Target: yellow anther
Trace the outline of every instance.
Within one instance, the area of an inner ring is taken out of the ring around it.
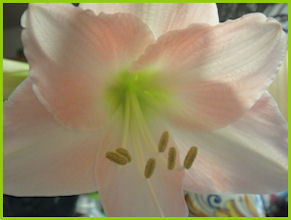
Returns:
[[[170,170],[174,169],[176,160],[176,151],[175,147],[171,147],[168,152],[168,169]]]
[[[106,152],[106,158],[115,163],[121,165],[125,165],[128,161],[128,159],[124,156],[118,153],[114,152]]]
[[[169,138],[169,134],[168,131],[165,131],[161,136],[159,141],[158,150],[160,152],[164,152],[166,149],[168,142]]]
[[[132,161],[131,160],[131,157],[127,149],[123,148],[118,148],[117,147],[116,152],[127,158],[128,162]]]
[[[189,169],[190,169],[192,165],[197,154],[197,147],[193,146],[194,147],[191,147],[186,156],[184,160],[184,168]]]
[[[144,173],[145,177],[146,178],[150,178],[153,174],[156,164],[156,160],[154,158],[150,158],[150,160],[149,158],[146,164]]]

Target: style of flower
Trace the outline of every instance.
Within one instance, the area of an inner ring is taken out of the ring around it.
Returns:
[[[266,90],[274,78],[287,50],[287,39],[278,22],[261,14],[250,14],[238,19],[219,24],[216,4],[80,4],[80,8],[69,4],[30,4],[21,20],[24,51],[30,66],[29,76],[11,95],[4,105],[4,193],[19,196],[39,196],[70,195],[98,191],[107,216],[186,216],[187,210],[184,199],[184,190],[206,193],[214,192],[266,193],[284,190],[287,186],[287,126],[272,98]]]

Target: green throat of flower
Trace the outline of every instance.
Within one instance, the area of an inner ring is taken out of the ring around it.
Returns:
[[[117,111],[122,114],[122,118],[125,119],[126,113],[127,111],[134,112],[134,108],[140,108],[144,117],[147,118],[150,116],[157,115],[164,112],[171,105],[172,101],[172,94],[170,90],[166,85],[165,80],[163,80],[162,76],[154,71],[143,71],[139,72],[131,73],[127,71],[123,71],[115,76],[111,82],[108,86],[105,93],[105,99],[111,113],[115,113]]]

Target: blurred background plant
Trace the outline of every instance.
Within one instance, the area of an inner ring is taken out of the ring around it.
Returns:
[[[185,197],[192,216],[288,216],[288,191],[279,194],[250,196],[244,195],[201,195],[193,193]],[[98,192],[95,193],[72,196],[46,197],[16,197],[4,195],[4,216],[8,217],[13,216],[17,217],[22,216],[56,216],[60,217],[71,216],[77,216],[100,217],[105,216],[99,197]],[[4,58],[3,64],[4,90],[4,101],[16,87],[21,82],[27,77],[29,68],[24,55],[20,35],[21,37],[20,17],[27,7],[28,4],[10,3],[6,3],[3,10],[4,14],[3,50]],[[288,34],[288,5],[281,3],[276,4],[270,3],[259,3],[223,4],[219,2],[218,7],[220,22],[240,17],[245,14],[255,12],[261,12],[278,20],[282,25],[283,30]],[[286,119],[288,120],[288,111],[287,107],[288,103],[288,54],[285,60],[278,75],[269,90],[277,101],[280,109]],[[243,214],[246,207],[250,214]],[[198,200],[202,200],[203,205],[198,206],[199,202]],[[215,207],[211,204],[216,203]],[[207,198],[215,198],[213,200]]]

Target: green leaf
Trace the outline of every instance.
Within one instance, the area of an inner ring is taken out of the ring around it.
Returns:
[[[88,194],[87,195],[93,199],[98,200],[99,200],[99,195],[96,191],[96,193],[92,193]]]
[[[28,76],[29,70],[29,65],[26,63],[7,59],[3,59],[3,98],[5,101],[8,97],[23,80]]]

